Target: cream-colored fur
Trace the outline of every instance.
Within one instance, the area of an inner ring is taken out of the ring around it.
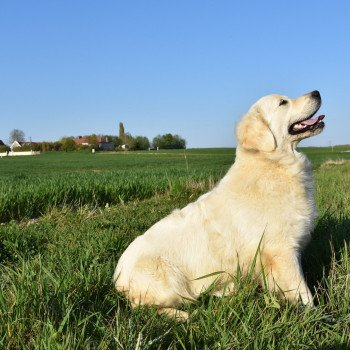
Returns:
[[[214,189],[180,210],[176,210],[151,227],[148,231],[134,240],[120,258],[114,274],[115,288],[128,297],[133,307],[140,305],[156,305],[160,312],[186,319],[187,314],[176,308],[185,301],[194,300],[215,281],[214,295],[230,294],[234,289],[232,278],[238,268],[244,273],[249,269],[258,250],[258,257],[255,268],[257,278],[264,272],[268,288],[279,293],[292,302],[300,300],[305,304],[313,305],[312,296],[305,282],[300,263],[300,252],[309,239],[316,215],[311,167],[307,158],[295,149],[299,141],[320,132],[322,128],[294,135],[288,132],[290,126],[294,123],[305,119],[314,114],[320,106],[321,100],[314,92],[293,100],[284,96],[272,95],[264,97],[253,105],[237,126],[237,142],[236,161],[226,175]],[[199,278],[219,271],[223,273],[200,279]]]

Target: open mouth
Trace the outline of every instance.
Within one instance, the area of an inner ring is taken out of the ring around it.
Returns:
[[[307,118],[301,121],[292,124],[289,128],[289,133],[293,135],[299,134],[303,133],[307,131],[315,131],[316,129],[323,128],[326,124],[322,121],[325,117],[325,115],[321,115],[317,117],[313,118],[313,117],[316,112],[315,113],[311,115]]]

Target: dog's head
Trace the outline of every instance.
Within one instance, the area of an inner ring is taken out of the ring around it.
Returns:
[[[323,115],[313,118],[321,105],[321,97],[319,91],[314,91],[298,98],[294,99],[279,95],[271,95],[263,97],[254,104],[240,122],[237,127],[237,134],[238,146],[251,151],[271,152],[279,148],[284,148],[291,144],[296,144],[301,140],[319,134],[324,128]]]

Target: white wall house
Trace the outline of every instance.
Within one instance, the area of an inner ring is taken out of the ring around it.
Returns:
[[[10,151],[8,152],[4,152],[0,153],[0,156],[1,158],[5,156],[14,156],[33,155],[39,155],[40,153],[40,151],[31,151],[33,150],[27,151],[13,151],[14,148],[21,148],[22,146],[20,142],[16,141],[14,141],[10,146]],[[25,142],[24,141],[23,145],[27,145],[29,143]]]
[[[13,148],[20,147],[22,147],[20,143],[19,142],[15,140],[10,146],[10,149],[13,150]]]

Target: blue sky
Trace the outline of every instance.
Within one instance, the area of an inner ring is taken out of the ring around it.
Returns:
[[[255,100],[270,93],[279,93],[295,97],[315,89],[320,90],[323,100],[322,113],[326,114],[326,128],[322,134],[301,144],[308,145],[350,144],[350,116],[347,104],[350,100],[350,1],[224,1],[189,0],[99,1],[12,0],[0,2],[0,139],[7,141],[11,130],[18,128],[34,141],[56,140],[62,137],[89,134],[118,134],[118,125],[121,120],[127,131],[134,135],[144,135],[151,139],[158,134],[170,132],[179,134],[186,139],[189,147],[235,146],[234,129],[236,122]]]

